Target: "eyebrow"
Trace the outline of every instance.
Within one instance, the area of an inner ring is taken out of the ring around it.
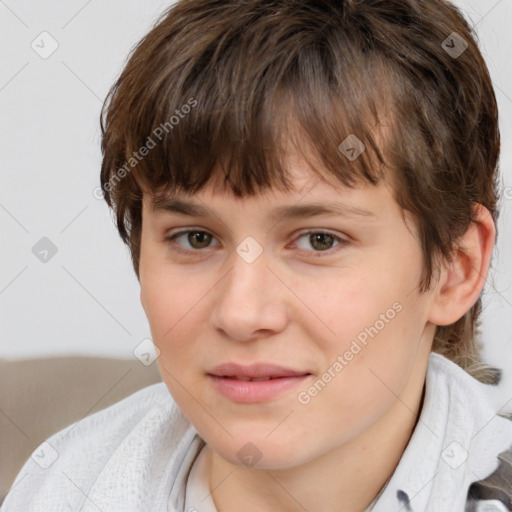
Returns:
[[[377,216],[374,212],[358,207],[341,203],[311,203],[307,204],[283,206],[275,208],[270,214],[270,220],[276,220],[298,218],[305,218],[323,215],[351,217],[363,217],[376,220]],[[163,211],[170,213],[176,213],[193,217],[208,217],[212,216],[211,211],[206,207],[191,201],[166,196],[154,198],[151,202],[151,210],[155,212]]]

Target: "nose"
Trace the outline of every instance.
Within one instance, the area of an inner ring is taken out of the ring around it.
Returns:
[[[215,328],[223,332],[225,336],[237,341],[247,341],[270,336],[285,329],[288,319],[287,289],[270,268],[264,251],[254,262],[247,261],[236,252],[232,258],[233,264],[231,268],[216,288],[215,304],[211,319]]]

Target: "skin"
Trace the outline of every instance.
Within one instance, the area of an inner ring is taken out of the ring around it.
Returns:
[[[364,511],[393,473],[417,421],[435,326],[452,324],[475,303],[484,284],[495,236],[494,224],[486,208],[476,206],[478,220],[468,230],[452,263],[441,266],[438,282],[428,293],[420,294],[418,288],[422,274],[422,255],[413,218],[399,207],[385,182],[351,189],[320,179],[301,159],[290,159],[294,188],[285,192],[272,190],[244,200],[211,187],[184,198],[209,207],[211,217],[190,217],[175,213],[151,211],[149,194],[144,194],[140,270],[141,299],[159,355],[158,362],[162,376],[175,401],[206,443],[210,489],[218,511]],[[210,368],[229,361],[245,364],[264,361],[311,373],[305,383],[262,404],[234,403],[215,390],[206,374]],[[298,394],[313,385],[350,347],[353,340],[397,303],[402,307],[307,405],[299,402]],[[268,214],[277,206],[312,203],[341,202],[373,211],[375,218],[334,215],[272,221]],[[253,237],[264,251],[253,263],[247,263],[235,250],[248,235]],[[254,467],[245,467],[236,453],[249,442],[258,448],[261,458]],[[184,228],[207,232],[213,237],[200,244],[184,235],[172,242],[165,238]],[[341,244],[336,238],[315,244],[304,231],[329,233],[348,243]],[[189,253],[177,253],[176,245]]]

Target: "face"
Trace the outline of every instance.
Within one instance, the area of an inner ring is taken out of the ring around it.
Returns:
[[[396,405],[396,396],[406,393],[414,378],[414,371],[428,359],[431,341],[426,330],[431,294],[419,295],[418,288],[422,275],[422,256],[413,219],[403,213],[386,184],[349,189],[321,179],[302,161],[293,164],[294,191],[269,191],[255,197],[242,199],[208,188],[196,194],[171,196],[206,210],[194,211],[163,201],[158,209],[152,209],[151,196],[144,195],[140,269],[141,301],[149,321],[153,340],[160,351],[158,362],[162,377],[180,408],[211,448],[224,459],[239,466],[249,454],[263,468],[291,467],[318,458],[355,439],[384,418]],[[313,205],[322,207],[290,211],[285,216],[283,208]]]

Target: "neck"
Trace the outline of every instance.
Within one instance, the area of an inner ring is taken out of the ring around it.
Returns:
[[[378,495],[394,472],[416,426],[421,409],[426,369],[426,363],[423,369],[415,368],[413,379],[384,416],[356,438],[317,458],[299,466],[270,470],[242,467],[231,464],[206,446],[210,475],[209,483],[215,505],[219,512],[238,510],[249,512],[271,511],[276,512],[303,512],[308,509],[317,512],[364,512]]]

